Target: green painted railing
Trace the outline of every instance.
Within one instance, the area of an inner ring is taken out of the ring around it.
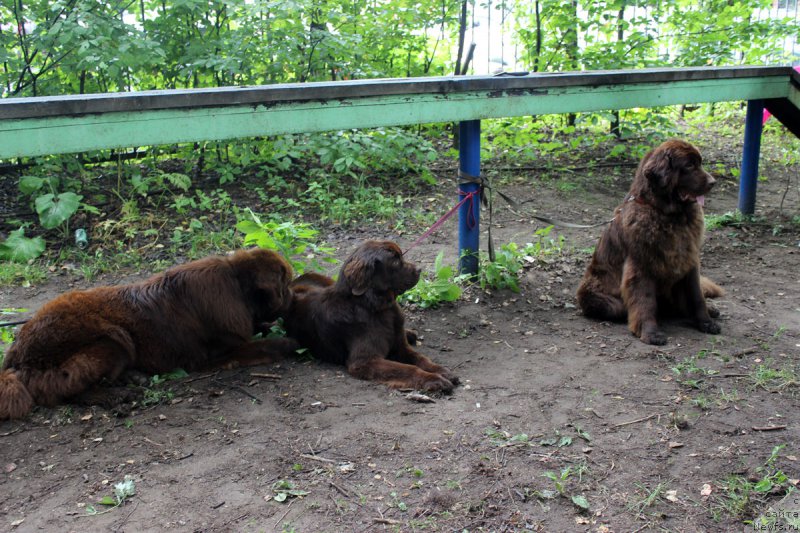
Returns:
[[[5,99],[0,99],[0,159],[105,149],[306,132],[484,119],[518,116],[620,109],[722,101],[788,99],[796,106],[800,104],[793,71],[788,67],[730,67],[716,68],[656,69],[505,76],[479,76],[391,79],[228,88]]]

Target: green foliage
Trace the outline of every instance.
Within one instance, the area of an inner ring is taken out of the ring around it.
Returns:
[[[747,222],[750,217],[744,215],[739,211],[738,210],[731,212],[727,212],[723,214],[715,215],[704,215],[705,229],[708,230],[712,230],[728,226],[740,226]]]
[[[86,508],[87,515],[98,515],[107,513],[124,504],[128,499],[136,494],[135,484],[131,475],[125,475],[123,481],[115,484],[113,488],[113,495],[109,496],[105,496],[97,502],[100,505],[107,506],[107,509],[99,511],[92,505],[87,505]]]
[[[719,484],[721,492],[715,499],[714,506],[716,512],[725,512],[735,518],[743,519],[753,515],[771,494],[779,494],[794,490],[790,485],[788,476],[780,469],[776,467],[776,462],[786,444],[781,444],[773,448],[764,465],[756,469],[756,476],[749,478],[741,474],[732,474],[723,479]]]
[[[24,236],[24,227],[17,230],[11,231],[6,240],[0,243],[0,260],[22,263],[26,263],[40,256],[45,251],[45,242],[43,238],[39,237],[28,238]]]
[[[23,176],[19,181],[19,191],[33,200],[33,205],[38,215],[41,226],[49,230],[58,228],[63,237],[69,236],[69,220],[82,206],[92,212],[99,212],[94,208],[80,203],[84,196],[68,191],[59,193],[58,189],[61,185],[61,180],[55,177],[45,178],[34,176]]]
[[[478,282],[482,289],[493,289],[497,290],[508,289],[514,292],[519,292],[519,275],[523,267],[524,255],[520,250],[516,243],[512,243],[503,244],[496,254],[494,262],[489,260],[487,255],[481,255],[481,262]]]
[[[296,490],[291,482],[284,480],[279,480],[272,484],[272,489],[274,493],[273,499],[277,502],[281,503],[292,497],[302,497],[308,495],[309,491],[297,489]]]
[[[173,391],[165,387],[165,384],[171,381],[188,377],[188,373],[184,370],[179,368],[163,374],[158,374],[151,376],[148,386],[145,388],[142,403],[144,406],[155,405],[167,402],[173,399],[174,395]]]
[[[434,265],[433,279],[422,276],[417,284],[411,289],[400,296],[399,301],[414,304],[424,309],[437,307],[443,302],[453,302],[460,298],[462,291],[456,279],[455,272],[452,266],[442,264],[444,251],[440,251],[435,260]]]
[[[277,251],[289,261],[297,274],[301,274],[308,270],[321,270],[321,262],[328,263],[335,263],[336,259],[332,257],[333,249],[329,247],[319,245],[316,241],[317,231],[305,223],[286,222],[273,219],[264,221],[252,211],[248,209],[249,220],[242,220],[236,224],[236,228],[245,234],[244,245],[254,245],[264,248]]]
[[[478,280],[481,289],[492,289],[499,290],[506,289],[519,293],[519,277],[524,265],[542,257],[555,254],[560,254],[566,239],[562,236],[557,239],[550,238],[549,235],[552,230],[553,226],[538,229],[534,234],[536,240],[532,243],[528,243],[522,247],[513,242],[501,245],[500,250],[495,251],[495,261],[490,261],[488,255],[481,253],[480,260],[481,265]]]
[[[15,337],[14,330],[14,326],[0,326],[0,367],[2,367],[6,347],[10,347],[13,342]],[[27,309],[13,308],[7,308],[3,309],[0,309],[0,321],[4,321],[9,317],[14,316],[19,313],[28,311]]]

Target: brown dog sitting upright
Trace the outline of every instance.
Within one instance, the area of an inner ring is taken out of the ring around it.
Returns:
[[[387,241],[366,241],[344,263],[337,281],[318,274],[304,274],[290,284],[295,296],[290,311],[285,318],[286,331],[321,360],[345,365],[350,374],[360,379],[378,381],[394,388],[410,388],[432,391],[450,392],[459,381],[453,373],[413,350],[409,344],[402,311],[396,301],[397,296],[416,285],[421,274],[414,265],[403,260],[401,251],[394,243]]]
[[[237,252],[231,257],[210,257],[175,267],[140,283],[115,287],[103,287],[66,293],[44,305],[22,329],[6,355],[0,377],[0,419],[22,417],[36,404],[51,406],[82,394],[104,381],[112,382],[128,369],[159,374],[179,367],[188,371],[208,368],[260,364],[288,354],[299,346],[293,339],[251,340],[257,325],[274,319],[288,308],[291,298],[291,267],[274,252],[258,249]]]
[[[669,140],[645,155],[638,168],[626,199],[615,211],[615,216],[602,235],[577,292],[578,302],[585,316],[604,320],[623,321],[627,318],[629,330],[647,344],[664,345],[668,339],[658,326],[657,315],[688,317],[700,331],[715,334],[720,332],[720,328],[710,315],[719,316],[713,307],[710,314],[705,298],[721,297],[723,289],[699,274],[704,227],[703,211],[704,195],[710,191],[716,181],[702,168],[701,155],[695,147],[681,140]]]

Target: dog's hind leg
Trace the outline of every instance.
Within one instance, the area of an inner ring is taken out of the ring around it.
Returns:
[[[584,281],[579,288],[577,292],[577,301],[584,315],[589,318],[619,322],[624,322],[627,317],[627,311],[622,298],[598,290],[594,283]]]
[[[36,404],[52,406],[63,400],[76,396],[93,387],[103,380],[113,382],[125,370],[129,363],[128,351],[124,349],[115,341],[108,339],[101,339],[74,352],[59,365],[49,368],[24,367],[15,369],[19,378],[26,386]]]
[[[30,411],[34,405],[34,401],[30,393],[15,371],[11,369],[0,371],[0,420],[7,419],[13,419],[22,417]]]

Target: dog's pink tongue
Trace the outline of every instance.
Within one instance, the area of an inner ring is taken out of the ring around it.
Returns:
[[[700,195],[702,196],[697,196],[696,199],[697,203],[699,203],[702,208],[704,205],[705,199],[704,195]]]

